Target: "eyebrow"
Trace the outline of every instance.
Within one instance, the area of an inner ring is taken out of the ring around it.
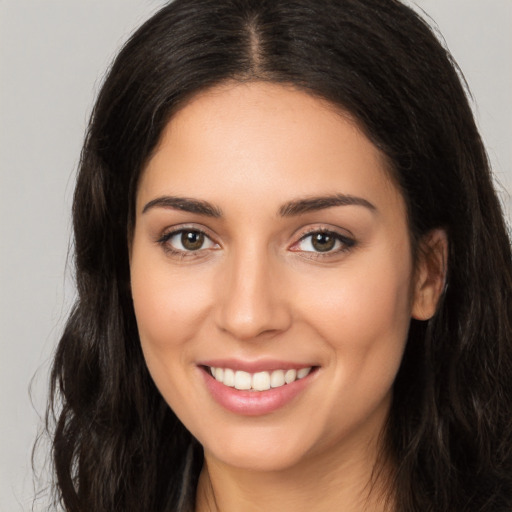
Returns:
[[[162,196],[148,202],[143,208],[142,213],[146,213],[150,209],[158,207],[179,210],[187,212],[194,213],[210,217],[217,218],[222,217],[222,211],[218,208],[206,201],[183,197],[167,196]]]
[[[302,199],[294,200],[287,203],[282,206],[279,211],[279,214],[284,217],[295,216],[314,211],[340,206],[348,206],[353,205],[362,206],[376,212],[377,208],[367,200],[356,196],[341,194],[335,194],[328,196],[309,197]]]
[[[372,211],[376,211],[376,207],[366,199],[355,196],[342,194],[334,194],[336,195],[325,196],[309,197],[290,201],[281,206],[279,210],[279,215],[283,217],[288,217],[295,216],[314,211],[340,206],[349,206],[351,205],[362,206]],[[202,215],[214,218],[218,218],[222,217],[222,210],[207,201],[183,197],[167,196],[161,196],[150,201],[145,205],[142,211],[143,214],[149,210],[158,207],[179,210]]]

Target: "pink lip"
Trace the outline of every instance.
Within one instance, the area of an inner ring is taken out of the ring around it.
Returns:
[[[202,368],[201,371],[207,388],[215,401],[224,408],[236,414],[248,416],[256,416],[268,414],[278,410],[288,404],[308,386],[317,372],[316,371],[303,378],[277,388],[273,388],[266,391],[244,391],[238,390],[232,387],[228,387],[214,379],[206,369]],[[219,363],[218,367],[230,368],[235,369],[232,365],[221,366]],[[281,366],[280,369],[286,369]]]

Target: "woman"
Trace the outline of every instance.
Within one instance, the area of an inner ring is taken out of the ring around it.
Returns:
[[[52,410],[58,405],[53,450],[58,496],[66,511],[248,510],[507,511],[512,507],[512,358],[510,245],[483,148],[462,85],[449,55],[414,11],[395,1],[177,0],[160,11],[133,35],[114,63],[97,100],[83,152],[73,205],[78,299],[59,346],[52,374]]]

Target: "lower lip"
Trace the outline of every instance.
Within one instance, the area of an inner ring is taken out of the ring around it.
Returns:
[[[215,379],[210,375],[208,371],[201,369],[207,388],[216,402],[226,409],[234,413],[247,416],[255,416],[268,414],[278,410],[289,403],[309,385],[312,375],[317,373],[313,370],[309,375],[303,378],[282,386],[264,391],[252,391],[238,390],[235,388],[226,386]]]

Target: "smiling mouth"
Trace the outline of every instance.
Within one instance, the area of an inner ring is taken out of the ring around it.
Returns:
[[[227,368],[204,366],[205,370],[217,381],[228,387],[234,388],[238,390],[254,391],[259,392],[281,387],[287,385],[304,378],[310,374],[316,367],[308,367],[297,369],[279,369],[271,371],[264,371],[253,373]]]

